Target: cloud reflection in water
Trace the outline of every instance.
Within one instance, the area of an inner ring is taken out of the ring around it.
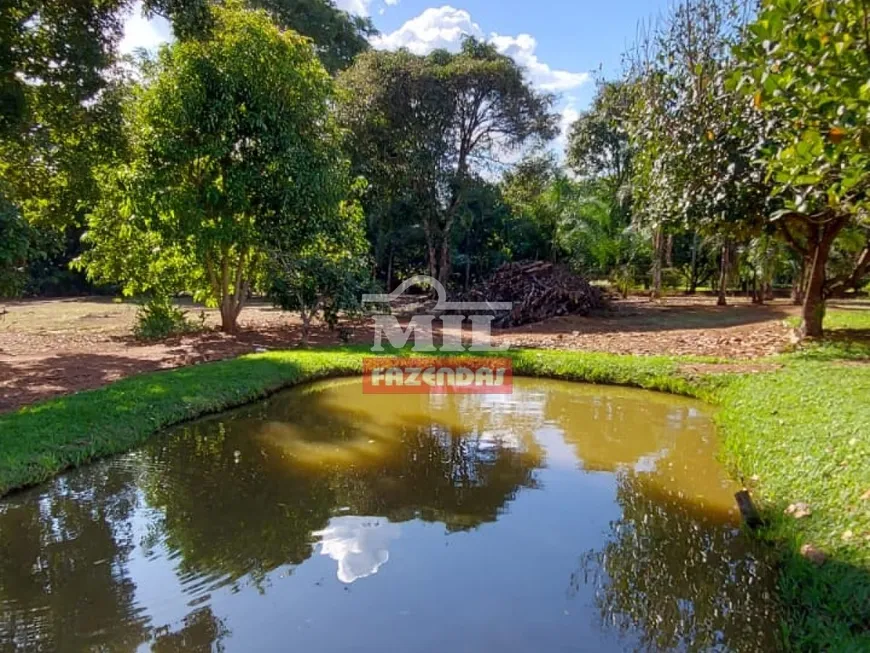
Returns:
[[[321,554],[329,556],[338,563],[337,577],[341,582],[350,584],[359,579],[374,575],[389,559],[388,543],[400,537],[401,530],[399,526],[379,517],[353,516],[344,516],[331,519],[328,527],[312,534],[320,538]]]

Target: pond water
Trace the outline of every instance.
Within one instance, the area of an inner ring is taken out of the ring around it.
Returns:
[[[733,496],[736,488],[716,461],[716,438],[707,409],[696,402],[642,391],[516,378],[513,395],[364,396],[359,379],[342,379],[295,388],[262,403],[179,427],[134,452],[76,470],[45,485],[0,500],[0,650],[471,651],[773,650],[776,646],[775,577],[766,552],[740,532]]]

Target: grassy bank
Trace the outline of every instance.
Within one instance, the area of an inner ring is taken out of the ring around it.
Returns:
[[[861,357],[863,349],[844,351],[838,344],[823,343],[808,350],[779,358],[780,370],[752,374],[729,374],[683,373],[684,364],[698,361],[685,358],[637,357],[558,351],[513,351],[516,374],[632,386],[698,397],[719,405],[724,459],[752,487],[770,525],[760,535],[780,542],[783,555],[782,591],[788,640],[797,648],[823,650],[870,650],[870,500],[861,499],[870,486],[870,366],[840,359],[844,356]],[[126,451],[171,424],[253,401],[281,388],[312,379],[359,373],[364,352],[357,350],[335,349],[318,351],[270,352],[227,361],[132,377],[100,389],[49,401],[0,417],[0,493],[45,479],[61,470],[105,455]],[[800,520],[784,514],[785,507],[798,501],[808,504],[813,514]],[[801,555],[800,549],[808,544],[825,553],[826,561],[818,566]],[[715,372],[714,364],[701,367]]]

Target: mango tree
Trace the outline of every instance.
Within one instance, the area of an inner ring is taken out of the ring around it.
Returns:
[[[774,183],[773,193],[785,205],[771,216],[783,236],[804,259],[807,276],[804,291],[802,334],[818,337],[822,332],[826,296],[832,280],[826,279],[826,268],[834,241],[848,226],[868,226],[868,192],[870,177],[870,3],[865,0],[764,0],[757,18],[750,28],[739,54],[742,64],[740,87],[769,127],[760,155]],[[858,256],[855,272],[860,276],[867,267],[867,254]]]
[[[109,174],[112,188],[105,196],[109,205],[91,215],[94,249],[86,254],[84,262],[97,277],[108,270],[128,285],[142,284],[142,264],[154,271],[154,263],[168,256],[185,275],[185,284],[196,296],[219,307],[223,331],[236,331],[238,317],[255,282],[265,269],[265,247],[278,240],[285,248],[302,247],[336,216],[345,185],[338,135],[328,110],[333,85],[307,38],[275,27],[265,12],[231,8],[212,7],[213,27],[204,38],[184,40],[163,48],[129,111],[130,162]],[[137,241],[135,260],[130,261],[125,242]],[[116,230],[106,221],[115,221],[124,229]]]
[[[633,151],[632,181],[633,217],[655,230],[654,278],[661,268],[665,232],[687,230],[717,243],[721,249],[719,301],[724,304],[734,242],[751,238],[760,230],[767,214],[768,186],[753,161],[752,146],[757,139],[759,127],[740,96],[726,87],[733,66],[732,48],[740,33],[744,14],[741,0],[682,0],[674,5],[669,16],[638,44],[631,57],[626,88],[632,99],[626,123]]]

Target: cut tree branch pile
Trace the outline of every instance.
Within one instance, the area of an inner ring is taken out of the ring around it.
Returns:
[[[542,321],[553,317],[567,315],[586,315],[594,309],[604,307],[604,294],[585,279],[571,272],[567,267],[546,262],[520,262],[506,264],[496,270],[488,280],[472,288],[462,296],[462,301],[489,302],[513,302],[513,309],[509,312],[497,312],[493,325],[499,328],[513,327]]]

